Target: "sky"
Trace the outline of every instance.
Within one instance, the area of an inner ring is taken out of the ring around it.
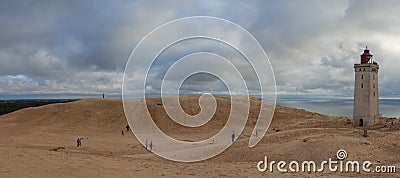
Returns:
[[[216,0],[196,1],[105,1],[97,0],[80,1],[76,0],[66,1],[27,1],[2,0],[0,7],[0,97],[18,94],[56,95],[61,94],[91,95],[101,93],[116,96],[121,94],[124,70],[132,50],[144,36],[159,26],[176,19],[192,16],[211,16],[225,19],[241,26],[254,36],[268,55],[275,77],[278,95],[318,95],[353,96],[354,78],[353,64],[360,62],[360,55],[366,45],[374,56],[374,60],[380,64],[379,79],[379,96],[384,97],[396,97],[400,92],[399,64],[400,42],[400,1],[367,1],[316,1],[278,1],[220,1]],[[191,52],[203,51],[228,53],[233,50],[217,46],[222,45],[210,40],[189,41],[174,46],[171,51],[161,55],[149,73],[155,80],[159,79],[173,61]],[[182,89],[187,92],[197,93],[205,90],[220,91],[216,88],[227,89],[215,76],[201,74],[188,78]],[[147,83],[150,90],[157,90],[160,86],[159,81]],[[190,30],[190,29],[175,29],[177,34]],[[245,82],[251,83],[252,74],[248,74]],[[135,68],[144,67],[139,64]],[[243,71],[250,71],[243,67]]]

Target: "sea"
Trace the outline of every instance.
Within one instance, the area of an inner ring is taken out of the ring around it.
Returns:
[[[319,97],[311,96],[297,96],[293,97],[282,96],[278,96],[276,101],[277,105],[295,108],[304,109],[313,112],[317,112],[325,115],[334,116],[345,116],[352,117],[353,113],[353,97],[341,97],[317,96]],[[383,117],[400,118],[400,98],[379,98],[379,110]]]

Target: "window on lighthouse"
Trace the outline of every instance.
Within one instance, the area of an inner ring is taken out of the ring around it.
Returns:
[[[361,88],[363,88],[363,83],[361,83]]]
[[[363,79],[363,75],[361,75],[361,79]]]

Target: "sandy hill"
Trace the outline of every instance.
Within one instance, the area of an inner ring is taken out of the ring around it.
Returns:
[[[400,168],[400,131],[391,132],[387,127],[390,121],[386,119],[381,119],[381,124],[368,132],[369,137],[363,138],[361,128],[353,128],[348,122],[350,118],[342,117],[331,117],[298,109],[276,106],[275,114],[266,136],[255,148],[247,148],[248,140],[257,118],[260,101],[252,97],[250,115],[245,129],[236,142],[228,149],[218,156],[205,161],[193,163],[178,163],[163,159],[147,151],[136,139],[131,132],[126,132],[122,137],[121,133],[127,124],[123,110],[121,101],[105,99],[87,99],[69,103],[62,103],[24,109],[8,114],[0,116],[0,177],[158,177],[162,176],[171,177],[187,177],[191,176],[210,177],[264,177],[270,174],[277,176],[301,176],[306,177],[323,176],[347,176],[356,177],[374,176],[389,177],[384,174],[330,173],[292,173],[282,174],[278,172],[257,172],[256,164],[266,156],[271,160],[300,161],[308,160],[321,161],[336,157],[337,149],[346,149],[349,160],[370,160],[375,165],[395,165]],[[204,126],[194,129],[187,128],[177,124],[168,118],[163,108],[161,99],[147,99],[149,111],[154,118],[155,123],[165,132],[176,139],[193,141],[205,139],[214,134],[225,125],[230,107],[230,99],[225,97],[217,97],[217,111],[212,120]],[[185,112],[194,115],[200,111],[198,104],[198,97],[181,97],[181,103]],[[83,147],[77,149],[75,140],[79,137],[83,138]],[[399,173],[388,175],[400,177]]]

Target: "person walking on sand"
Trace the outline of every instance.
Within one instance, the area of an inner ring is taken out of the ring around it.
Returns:
[[[394,129],[394,122],[392,121],[391,120],[390,131],[393,131]]]
[[[124,134],[124,130],[123,129],[121,133],[123,137]]]
[[[126,129],[128,132],[130,128],[129,125],[126,125]]]
[[[81,147],[81,138],[78,138],[77,141],[77,147]]]
[[[146,150],[148,150],[148,139],[146,137],[146,144],[145,142]]]
[[[150,151],[152,151],[152,146],[153,148],[152,140],[150,143]]]
[[[232,142],[233,143],[235,139],[235,136],[234,131],[231,136]]]
[[[80,147],[82,147],[82,145],[84,138],[82,137],[78,139],[80,140],[79,144],[80,142]]]

